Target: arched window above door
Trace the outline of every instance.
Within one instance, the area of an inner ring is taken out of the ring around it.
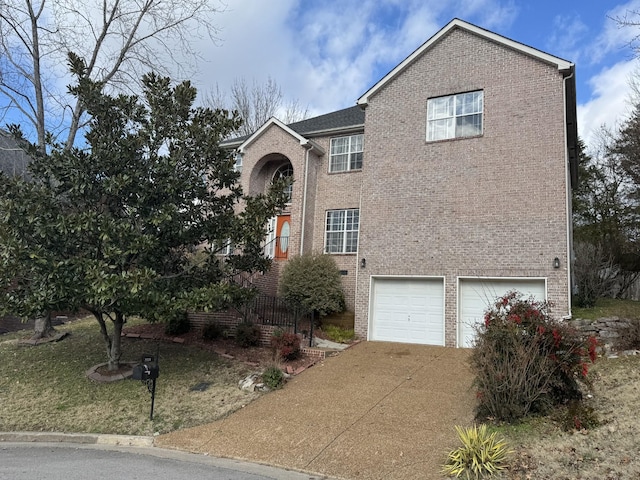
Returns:
[[[284,179],[291,179],[291,181],[285,190],[285,194],[287,198],[287,204],[291,203],[292,194],[293,190],[293,169],[292,164],[288,162],[278,168],[275,172],[273,177],[273,181]]]

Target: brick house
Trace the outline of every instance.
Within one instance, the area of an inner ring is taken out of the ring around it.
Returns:
[[[570,316],[571,184],[576,182],[576,145],[577,139],[574,64],[455,18],[367,91],[349,108],[288,125],[272,118],[251,136],[226,142],[236,149],[242,184],[249,193],[261,193],[276,176],[292,176],[294,180],[286,210],[271,222],[265,250],[275,260],[272,272],[264,278],[263,289],[275,293],[278,272],[290,256],[318,250],[334,256],[342,274],[348,309],[355,312],[355,331],[365,339],[467,347],[473,338],[473,325],[481,320],[486,304],[512,288],[553,303],[555,317]]]

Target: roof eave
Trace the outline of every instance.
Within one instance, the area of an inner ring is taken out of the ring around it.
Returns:
[[[304,136],[311,136],[316,137],[329,135],[337,133],[347,133],[364,130],[364,124],[358,124],[352,125],[318,130],[312,131],[308,131],[304,132]]]

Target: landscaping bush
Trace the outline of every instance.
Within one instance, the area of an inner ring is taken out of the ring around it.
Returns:
[[[297,334],[289,332],[285,332],[281,330],[276,330],[271,338],[271,345],[273,348],[276,356],[284,360],[294,360],[300,356],[300,338]]]
[[[507,457],[510,452],[504,440],[497,440],[497,432],[489,433],[485,424],[478,427],[474,426],[466,428],[454,426],[463,445],[448,454],[447,461],[443,467],[443,473],[450,476],[460,477],[463,473],[469,479],[473,478],[478,479],[488,476],[505,469]]]
[[[188,318],[188,315],[186,311],[175,313],[171,316],[165,327],[165,333],[168,335],[180,335],[189,332],[191,328],[191,324]]]
[[[280,295],[292,306],[307,312],[316,312],[320,318],[331,313],[341,312],[345,310],[345,301],[340,272],[334,260],[330,255],[320,254],[306,254],[290,259],[283,270],[279,286]]]
[[[208,340],[215,340],[220,338],[224,336],[224,329],[220,325],[215,322],[210,322],[205,325],[203,329],[202,334],[203,339]]]
[[[553,419],[566,431],[570,431],[587,429],[591,429],[600,426],[601,423],[599,419],[595,408],[580,401],[574,400],[569,402],[566,406],[559,410],[553,415]]]
[[[640,349],[640,320],[635,318],[633,319],[627,319],[625,323],[620,323],[616,330],[618,336],[616,340],[616,348],[619,350],[623,350]]]
[[[244,348],[246,348],[254,346],[258,346],[260,342],[261,332],[260,327],[249,322],[244,322],[237,325],[236,330],[235,340],[238,345]]]
[[[284,383],[285,378],[284,374],[280,368],[276,365],[271,365],[266,368],[262,375],[262,379],[264,384],[272,390],[275,390],[281,387]]]
[[[478,328],[476,344],[470,360],[475,377],[474,384],[477,389],[478,404],[476,413],[479,418],[491,417],[502,421],[515,421],[531,413],[544,413],[551,406],[582,399],[578,379],[587,382],[588,363],[595,361],[597,343],[594,337],[584,340],[565,323],[558,322],[547,314],[548,304],[531,300],[525,300],[518,292],[510,292],[496,301],[485,313],[484,324]]]

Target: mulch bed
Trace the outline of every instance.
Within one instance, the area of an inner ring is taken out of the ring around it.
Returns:
[[[275,362],[273,348],[261,346],[245,348],[238,346],[232,338],[221,338],[214,340],[205,340],[200,329],[195,328],[184,334],[176,336],[165,334],[165,324],[145,324],[123,328],[123,335],[129,338],[138,338],[197,347],[215,353],[224,358],[236,360],[257,368],[263,368]],[[297,359],[288,361],[282,360],[276,361],[286,371],[300,371],[301,367],[308,367],[314,364],[318,359],[302,355]]]

